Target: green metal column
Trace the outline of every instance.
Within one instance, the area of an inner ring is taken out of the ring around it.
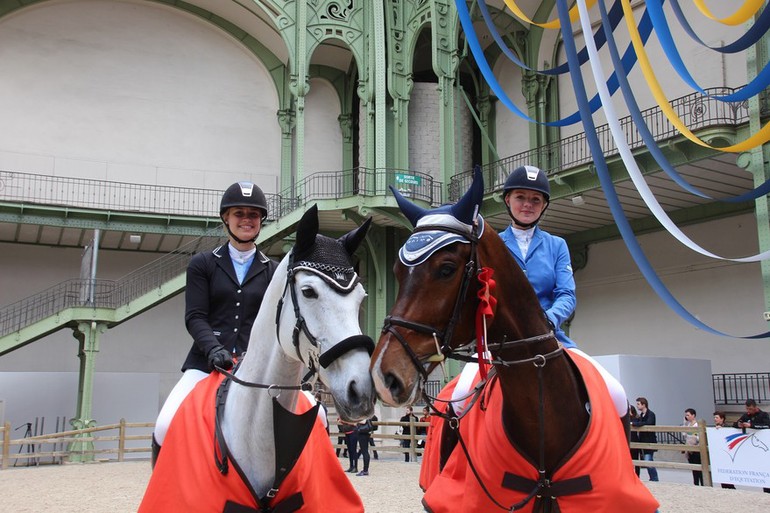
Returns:
[[[281,186],[280,191],[290,190],[294,184],[292,168],[293,158],[293,134],[295,126],[295,117],[293,109],[282,109],[277,112],[278,121],[282,131],[281,142],[281,161],[282,165],[281,176]]]
[[[765,144],[739,157],[738,164],[745,166],[753,175],[755,188],[770,179],[770,170],[767,165],[770,160],[770,144]],[[755,201],[755,213],[757,222],[759,249],[761,253],[770,250],[770,209],[767,196],[762,196]],[[747,50],[747,78],[750,82],[768,62],[770,38],[766,35],[754,46]],[[767,90],[759,97],[754,97],[749,100],[750,132],[755,133],[761,129],[762,123],[760,116],[762,102],[768,102]],[[764,259],[761,263],[761,271],[763,283],[765,306],[765,312],[770,311],[770,261]]]
[[[304,112],[304,99],[309,90],[309,84],[307,70],[307,15],[308,9],[307,0],[297,0],[296,7],[295,53],[292,62],[292,66],[289,89],[295,98],[294,109],[296,131],[295,132],[294,160],[296,172],[296,183],[299,184],[305,176],[306,171],[304,165],[304,137],[305,133]],[[297,194],[302,196],[304,191],[297,189]]]
[[[80,365],[77,410],[75,417],[69,421],[74,429],[85,429],[95,426],[96,421],[92,419],[93,393],[93,383],[96,355],[99,350],[99,336],[107,330],[107,325],[95,322],[80,322],[73,332],[73,336],[78,340],[79,344],[78,356],[80,360]],[[93,442],[84,441],[82,442],[71,442],[68,447],[71,454],[70,461],[81,462],[94,460],[93,452],[86,453],[82,451],[93,451]],[[87,438],[91,435],[82,435],[82,437]]]
[[[373,46],[370,54],[373,58],[370,64],[372,82],[370,86],[374,92],[374,140],[367,140],[367,145],[375,145],[374,152],[375,161],[373,166],[378,169],[383,169],[387,167],[387,105],[386,96],[387,90],[386,75],[385,24],[384,2],[373,2]],[[377,191],[386,191],[384,180],[384,173],[378,173],[378,183]]]
[[[373,225],[370,229],[365,240],[367,247],[369,272],[366,287],[368,295],[367,302],[367,321],[366,332],[377,342],[383,321],[388,311],[388,287],[395,286],[395,280],[389,272],[391,264],[388,260],[387,256],[390,252],[382,249],[387,247],[387,228]]]

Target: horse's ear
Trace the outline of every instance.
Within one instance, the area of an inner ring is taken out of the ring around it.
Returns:
[[[468,190],[460,200],[456,204],[451,207],[452,216],[468,225],[472,225],[474,221],[474,214],[477,214],[481,207],[483,201],[484,187],[483,175],[480,166],[476,166],[474,170],[473,182]]]
[[[390,189],[394,196],[401,211],[414,227],[415,227],[419,219],[429,212],[429,210],[419,207],[402,196],[393,186],[389,186]]]
[[[318,209],[316,203],[304,213],[297,226],[296,239],[294,250],[294,256],[303,255],[314,246],[319,227],[318,216]]]
[[[366,235],[371,225],[372,220],[371,216],[365,220],[363,224],[339,238],[338,240],[343,246],[348,254],[352,256]]]

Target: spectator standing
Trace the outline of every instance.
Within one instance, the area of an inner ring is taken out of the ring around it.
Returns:
[[[740,428],[766,429],[770,428],[770,416],[768,413],[761,410],[754,399],[747,399],[745,403],[746,412],[733,424],[733,427]]]
[[[646,426],[652,426],[656,425],[656,418],[654,412],[648,408],[648,400],[644,397],[638,397],[636,400],[636,406],[639,414],[635,420],[632,420],[632,425],[637,427]],[[650,432],[644,431],[639,433],[639,438],[641,443],[646,443],[653,444],[657,443],[657,436],[655,432]],[[643,457],[644,461],[653,461],[653,456],[656,449],[642,449]],[[658,476],[657,469],[653,467],[647,467],[648,476],[650,481],[659,481]]]
[[[411,435],[411,430],[410,423],[416,422],[419,419],[413,414],[413,410],[411,406],[407,406],[405,415],[400,418],[400,422],[405,423],[405,424],[402,428],[402,435],[408,436]],[[411,438],[406,438],[401,440],[401,447],[406,448],[411,448]],[[405,462],[410,462],[410,454],[408,451],[404,453]]]
[[[378,419],[377,415],[373,415],[370,419],[372,423],[372,433],[377,431],[379,427],[376,423],[380,419]],[[373,437],[370,434],[369,441],[369,445],[372,447],[376,447]],[[372,450],[373,458],[378,461],[378,451],[375,449]]]
[[[723,411],[714,411],[714,416],[715,428],[719,429],[726,426],[726,413]],[[735,489],[735,486],[733,484],[725,483],[721,483],[721,487],[725,489]]]
[[[338,418],[338,423],[340,431],[344,436],[347,449],[346,448],[349,461],[349,467],[345,472],[352,473],[358,473],[357,466],[357,426],[354,424],[346,422]]]
[[[420,423],[430,423],[430,408],[426,405],[422,410],[422,415],[419,419]],[[427,426],[417,426],[416,429],[416,433],[418,436],[427,437]],[[425,438],[422,438],[417,441],[417,445],[419,449],[424,449],[426,440]]]
[[[691,408],[687,408],[684,413],[684,422],[683,426],[688,427],[698,427],[698,423],[696,417],[696,410]],[[688,463],[701,465],[701,455],[699,451],[684,451],[687,457]],[[685,444],[689,446],[693,446],[697,447],[699,444],[699,437],[697,433],[685,433]],[[692,472],[694,485],[699,486],[703,486],[703,474],[701,470],[693,470]]]
[[[358,453],[356,457],[356,469],[357,467],[357,456],[359,455],[363,456],[363,469],[355,475],[360,476],[368,476],[369,464],[370,464],[369,443],[373,426],[371,419],[367,419],[356,426],[356,435],[358,447]]]
[[[643,452],[639,449],[631,447],[630,450],[632,460],[640,460]],[[629,441],[632,443],[636,443],[640,442],[639,434],[636,430],[631,430],[629,436]],[[634,418],[635,420],[638,416],[636,408],[633,405],[629,405],[629,417],[633,425]],[[635,465],[635,472],[638,477],[640,474],[640,467]]]

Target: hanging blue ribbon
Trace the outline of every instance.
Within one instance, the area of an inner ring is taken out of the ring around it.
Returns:
[[[478,0],[477,4],[490,33],[500,49],[511,61],[519,67],[531,71],[546,75],[559,75],[569,72],[569,66],[565,63],[554,68],[539,70],[531,68],[518,58],[515,53],[510,50],[500,34],[492,18],[485,0]],[[617,26],[623,18],[623,10],[621,0],[616,0],[609,12],[609,17],[611,21],[609,30],[603,26],[598,30],[594,36],[595,45],[598,49],[602,48],[606,41],[606,37],[605,30],[614,31]],[[579,62],[581,66],[588,60],[588,53],[585,47],[578,54]],[[649,37],[650,31],[641,35],[644,41]],[[628,49],[632,49],[631,44]]]
[[[555,0],[561,24],[561,30],[573,85],[586,136],[591,150],[599,179],[615,222],[631,255],[644,277],[659,297],[678,315],[694,326],[711,334],[728,337],[748,339],[770,338],[770,332],[742,337],[726,334],[705,324],[694,316],[677,301],[663,283],[652,267],[641,248],[623,211],[605,160],[588,104],[588,98],[577,57],[577,50],[571,28],[566,0]]]
[[[480,70],[490,88],[495,94],[501,103],[513,113],[529,122],[540,124],[547,126],[560,127],[571,125],[580,122],[580,115],[579,111],[559,120],[548,122],[540,122],[530,117],[516,106],[499,83],[490,67],[479,41],[465,0],[455,0],[459,18],[468,44]],[[641,20],[638,28],[643,41],[646,42],[652,31],[652,23],[646,11]],[[622,60],[626,69],[631,69],[636,62],[636,55],[631,45],[629,45]],[[613,95],[618,88],[618,80],[614,72],[606,84]],[[597,111],[601,106],[601,101],[597,93],[589,102],[591,112]],[[499,43],[501,50],[506,46],[501,37]],[[494,25],[489,25],[490,31],[494,29]]]
[[[666,158],[648,127],[635,98],[628,80],[628,73],[620,59],[617,44],[611,32],[607,44],[614,68],[618,73],[619,84],[631,117],[637,130],[650,153],[664,172],[682,188],[695,195],[707,199],[730,203],[737,203],[754,200],[770,193],[770,179],[753,190],[738,196],[722,199],[714,198],[693,186],[681,176]],[[600,1],[598,2],[603,24],[609,23],[610,19],[607,15],[606,6]],[[652,4],[648,1],[648,6]]]
[[[662,8],[662,0],[647,0],[646,5],[662,48],[678,75],[691,87],[702,94],[720,101],[729,102],[735,102],[744,101],[757,95],[770,84],[770,63],[766,64],[754,79],[748,84],[736,92],[729,95],[710,95],[694,80],[678,52]]]
[[[684,15],[677,0],[670,0],[670,5],[676,16],[680,24],[691,38],[703,46],[712,50],[723,53],[736,53],[745,50],[758,42],[761,38],[770,28],[770,9],[765,8],[761,14],[747,32],[738,39],[732,43],[721,47],[714,47],[705,43],[694,31]]]

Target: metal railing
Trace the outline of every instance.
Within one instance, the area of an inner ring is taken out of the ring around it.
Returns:
[[[296,204],[294,208],[315,200],[330,199],[339,199],[354,196],[383,196],[389,194],[389,187],[393,186],[408,198],[423,200],[434,206],[441,203],[441,182],[437,181],[429,174],[416,171],[397,169],[379,169],[359,167],[353,169],[331,172],[319,172],[309,175],[292,188],[284,190],[279,196],[283,198],[296,198]]]
[[[490,193],[501,189],[507,176],[516,168],[523,165],[549,162],[548,174],[553,175],[578,166],[588,164],[594,160],[584,132],[560,140],[545,146],[519,153],[482,166],[485,182],[485,192]],[[686,126],[692,130],[697,130],[712,127],[740,125],[749,121],[748,102],[724,102],[696,93],[674,99],[670,105]],[[659,107],[654,107],[641,112],[647,126],[656,141],[672,138],[680,134],[679,130],[670,122]],[[450,201],[456,201],[459,197],[470,185],[472,178],[472,170],[451,177],[449,188]],[[620,124],[625,134],[627,143],[632,150],[645,145],[630,116],[620,119]],[[618,154],[617,146],[608,125],[601,125],[596,130],[605,157]],[[710,95],[724,95],[733,93],[735,89],[723,87],[705,89]]]
[[[187,265],[194,254],[216,247],[222,241],[222,237],[213,235],[198,238],[170,253],[116,280],[90,279],[71,279],[31,296],[6,306],[0,309],[0,337],[8,335],[67,309],[76,307],[107,308],[113,309],[127,304],[185,272]]]
[[[770,372],[762,373],[732,373],[712,374],[712,380],[715,405],[744,405],[747,399],[754,399],[758,403],[762,403],[766,404],[770,403]]]

